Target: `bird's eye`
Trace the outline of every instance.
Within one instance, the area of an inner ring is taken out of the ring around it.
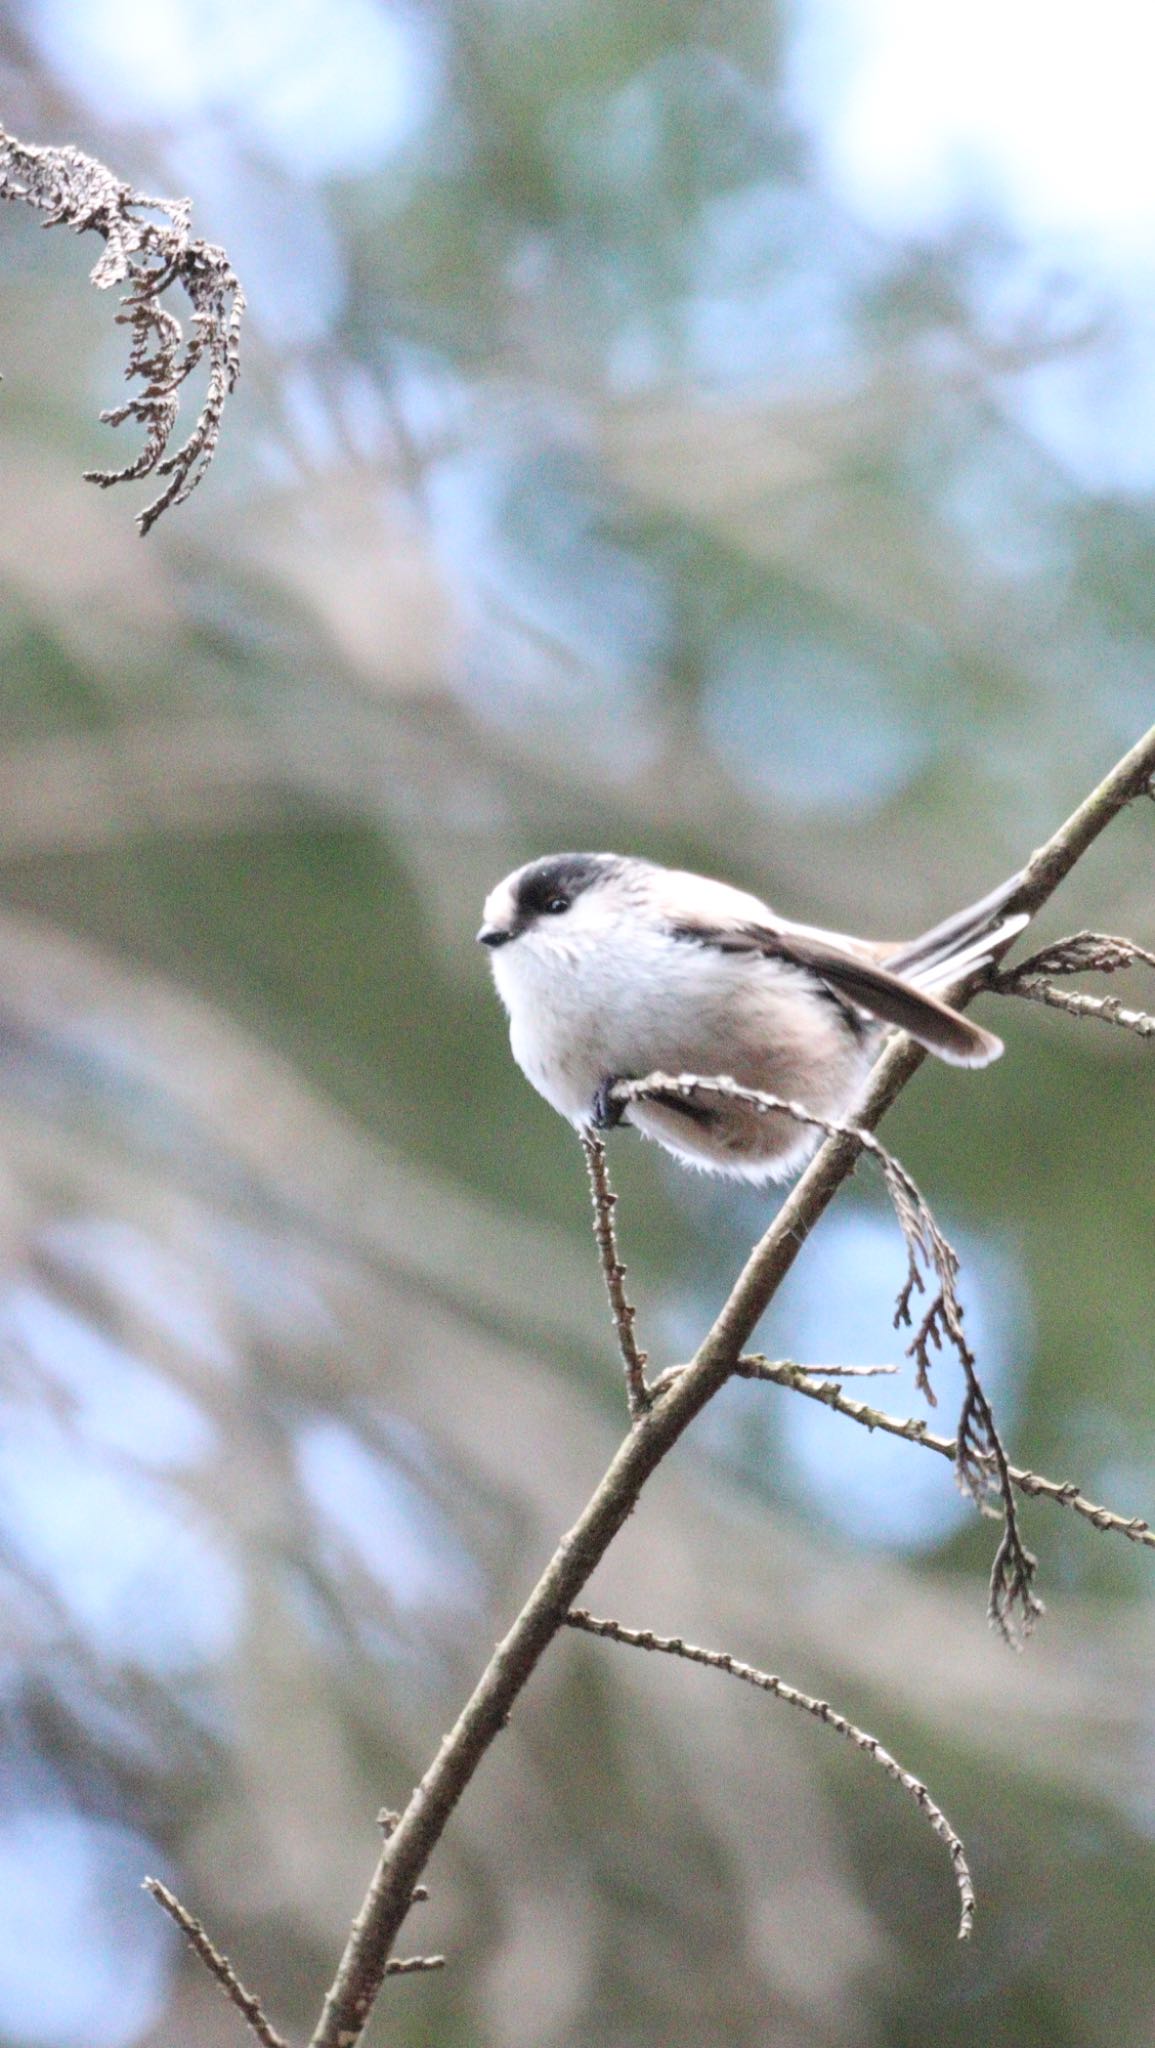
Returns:
[[[545,906],[546,914],[553,916],[560,915],[567,911],[570,906],[570,899],[564,895],[557,895],[549,900]]]

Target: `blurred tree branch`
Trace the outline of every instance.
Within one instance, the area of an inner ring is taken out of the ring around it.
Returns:
[[[190,1947],[219,1985],[228,2001],[241,2013],[254,2037],[266,2048],[289,2048],[284,2039],[273,2027],[256,1998],[242,1984],[228,1959],[214,1945],[203,1926],[164,1884],[152,1877],[146,1877],[143,1886],[186,1937]]]
[[[152,475],[169,479],[160,494],[136,516],[143,536],[165,510],[186,500],[204,475],[216,451],[224,408],[239,375],[239,332],[246,296],[222,248],[190,236],[191,202],[160,199],[137,192],[102,163],[72,147],[42,147],[22,143],[0,127],[0,199],[29,204],[46,215],[44,226],[68,225],[77,233],[95,231],[107,247],[90,274],[98,289],[125,285],[116,322],[132,330],[125,379],[140,379],[143,386],[119,406],[102,411],[101,420],[114,427],[133,420],[146,431],[141,454],[116,471],[85,471],[85,478],[103,487]],[[179,417],[182,385],[202,361],[208,365],[207,389],[191,433],[172,453],[168,451]],[[161,299],[174,284],[182,289],[191,305],[192,327],[187,341],[179,321]]]
[[[875,1126],[922,1064],[924,1052],[901,1036],[881,1055],[855,1127],[831,1132],[755,1247],[690,1365],[662,1383],[660,1397],[632,1418],[632,1427],[582,1513],[558,1547],[390,1834],[355,1922],[313,2037],[312,2048],[355,2048],[387,1974],[392,1942],[410,1907],[414,1888],[460,1797],[550,1642],[568,1620],[576,1598],[633,1510],[647,1480],[694,1419],[731,1376],[741,1371],[745,1344],[810,1233],[852,1172]],[[1155,772],[1155,727],[1123,758],[1027,865],[1006,911],[1037,912],[1113,818],[1148,787]],[[948,994],[950,1000],[964,1004],[984,982],[974,975]],[[1074,1503],[1060,1487],[1052,1497]],[[622,1335],[620,1304],[613,1309]]]

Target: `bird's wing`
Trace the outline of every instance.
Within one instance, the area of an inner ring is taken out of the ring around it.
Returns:
[[[671,928],[675,937],[730,953],[755,953],[809,970],[840,997],[882,1022],[898,1025],[930,1051],[950,1064],[982,1068],[1002,1054],[1002,1041],[927,992],[855,949],[854,942],[775,920],[768,914],[765,919],[691,917],[679,919]]]

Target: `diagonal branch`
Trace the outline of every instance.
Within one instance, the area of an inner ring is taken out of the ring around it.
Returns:
[[[625,1370],[628,1409],[633,1420],[645,1411],[669,1381],[664,1373],[651,1386],[644,1378],[648,1355],[638,1347],[635,1334],[636,1312],[625,1292],[626,1269],[620,1259],[613,1217],[618,1198],[610,1182],[604,1142],[591,1131],[582,1133],[594,1213],[594,1232],[609,1303]],[[846,1366],[815,1365],[808,1368],[814,1374],[830,1373],[842,1376],[873,1376],[896,1373],[900,1368],[893,1364]]]
[[[246,296],[222,248],[191,236],[191,202],[153,198],[137,192],[99,161],[71,147],[42,147],[24,144],[0,127],[0,199],[27,203],[45,214],[45,227],[61,224],[100,235],[107,246],[90,275],[98,289],[124,285],[117,322],[131,330],[126,378],[143,384],[122,405],[102,411],[101,420],[114,427],[132,420],[145,430],[145,443],[139,455],[116,471],[86,471],[86,479],[103,487],[152,475],[170,479],[160,493],[137,517],[144,536],[164,510],[186,501],[207,470],[216,450],[224,408],[239,375],[239,332]],[[207,387],[197,419],[182,445],[169,452],[179,417],[182,385],[202,362],[208,367]],[[161,299],[174,284],[183,290],[191,308],[192,328],[186,341],[180,322]]]
[[[735,1369],[750,1335],[806,1240],[853,1170],[862,1149],[857,1139],[840,1134],[827,1138],[752,1251],[721,1310],[688,1367],[631,1430],[576,1521],[562,1539],[513,1624],[496,1649],[385,1844],[357,1915],[313,2036],[311,2048],[355,2048],[380,1990],[394,1935],[407,1915],[413,1890],[458,1801],[547,1647],[633,1508],[653,1471]],[[1006,912],[1037,912],[1109,823],[1155,778],[1155,727],[1128,752],[1028,864]],[[919,1068],[922,1049],[901,1036],[881,1057],[856,1121],[860,1130],[872,1130]],[[949,1000],[965,1003],[982,980],[974,976],[959,989],[943,991]]]
[[[657,1636],[653,1631],[631,1629],[611,1619],[596,1617],[581,1608],[573,1608],[565,1619],[569,1627],[647,1651],[664,1652],[730,1675],[806,1712],[842,1734],[848,1742],[872,1759],[911,1796],[950,1855],[961,1899],[959,1940],[967,1940],[972,1932],[976,1904],[974,1888],[962,1841],[921,1780],[906,1770],[875,1738],[842,1715],[827,1702],[804,1693],[772,1673],[766,1673],[723,1652],[701,1648],[676,1637]]]

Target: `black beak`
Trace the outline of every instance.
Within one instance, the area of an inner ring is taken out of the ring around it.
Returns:
[[[496,948],[508,942],[515,935],[509,929],[496,925],[483,924],[476,935],[477,942],[489,948]]]

